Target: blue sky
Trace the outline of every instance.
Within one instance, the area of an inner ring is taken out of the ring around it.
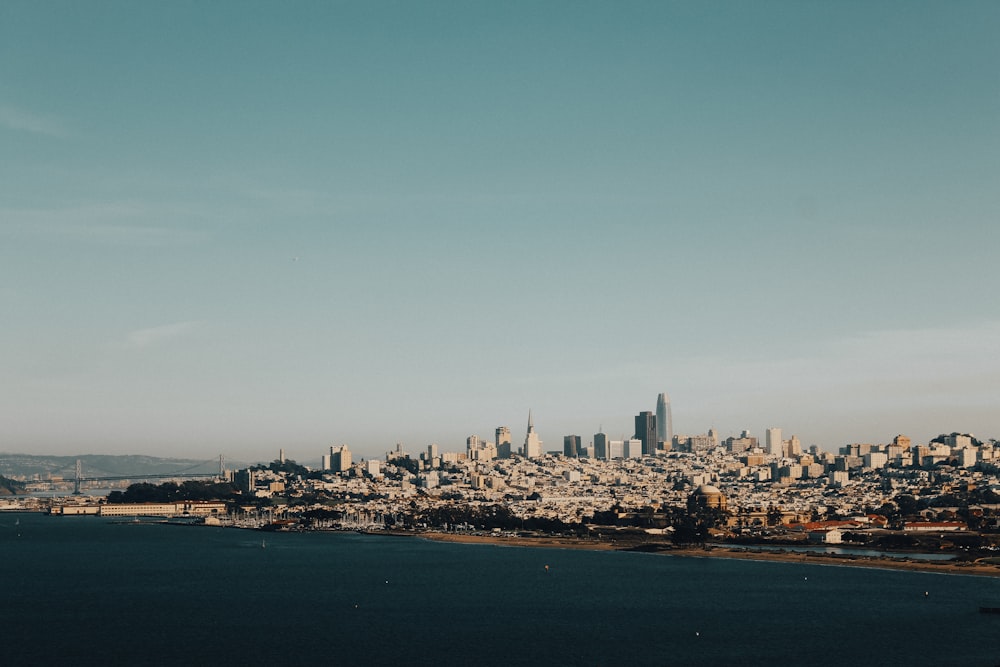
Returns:
[[[1000,5],[993,2],[421,2],[12,2],[0,12],[0,451],[66,454],[89,452],[272,459],[279,447],[300,461],[315,459],[331,444],[347,443],[360,456],[379,457],[398,442],[414,453],[434,441],[448,451],[503,424],[522,438],[529,407],[547,449],[558,449],[565,433],[631,435],[633,414],[654,409],[657,392],[670,392],[677,433],[762,431],[772,424],[830,451],[848,442],[882,442],[901,432],[919,440],[955,430],[1000,438],[1000,306],[997,298],[1000,197]]]

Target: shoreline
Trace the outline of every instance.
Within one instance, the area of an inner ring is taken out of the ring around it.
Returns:
[[[890,557],[856,556],[842,556],[812,552],[766,551],[737,546],[727,547],[675,547],[666,543],[617,543],[553,536],[525,537],[512,537],[460,534],[429,531],[411,535],[433,541],[463,544],[479,544],[514,547],[633,552],[685,558],[715,558],[854,567],[991,577],[1000,577],[1000,565],[965,561],[924,561],[906,560]]]

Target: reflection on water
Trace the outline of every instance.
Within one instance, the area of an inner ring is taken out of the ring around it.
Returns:
[[[946,561],[955,559],[953,553],[921,553],[884,551],[858,548],[815,545],[802,546],[786,545],[740,545],[736,547],[750,551],[766,551],[804,553],[810,553],[878,558],[893,558],[930,561]],[[732,549],[735,545],[723,544],[710,544],[714,547]]]

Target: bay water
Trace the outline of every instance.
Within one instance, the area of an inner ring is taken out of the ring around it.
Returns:
[[[652,554],[452,544],[412,538],[340,533],[267,533],[234,529],[123,522],[96,517],[52,517],[36,514],[0,514],[0,661],[10,665],[308,665],[918,665],[1000,665],[1000,615],[980,614],[980,605],[1000,606],[1000,579],[849,567],[680,557]]]

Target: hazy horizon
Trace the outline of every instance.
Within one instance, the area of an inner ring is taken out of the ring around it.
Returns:
[[[65,454],[86,452],[271,459],[281,447],[295,460],[309,460],[344,442],[359,456],[378,459],[397,442],[417,453],[433,442],[450,451],[505,424],[520,445],[530,408],[546,450],[560,449],[564,434],[632,435],[634,414],[654,409],[658,392],[671,395],[675,434],[763,432],[772,425],[828,452],[850,442],[885,442],[901,432],[917,442],[955,431],[1000,438],[1000,321],[996,251],[1000,244],[1000,39],[1000,4],[993,2],[422,2],[5,2],[0,16],[0,252],[0,450]]]

